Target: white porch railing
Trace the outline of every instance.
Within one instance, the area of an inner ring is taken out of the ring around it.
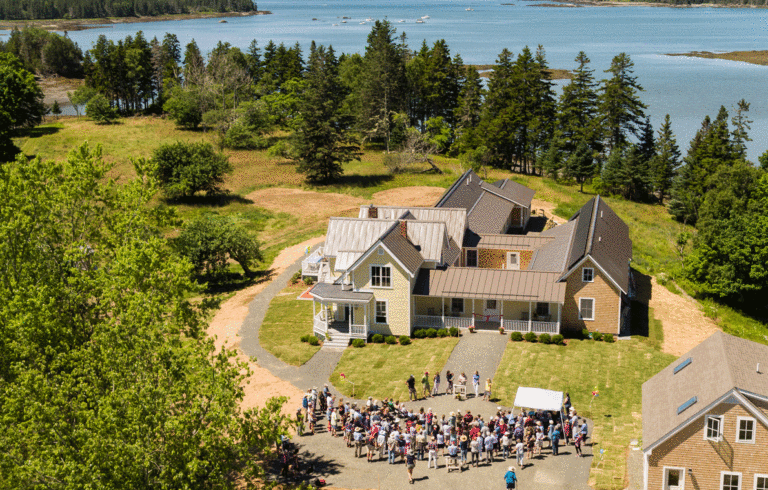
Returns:
[[[507,331],[511,331],[528,332],[529,328],[529,324],[527,321],[517,320],[504,320],[504,329]]]
[[[365,339],[366,337],[365,326],[363,325],[352,325],[351,327],[351,331],[350,333],[353,338],[361,338]]]
[[[317,282],[329,282],[330,276],[329,263],[323,259],[323,249],[322,247],[310,254],[307,258],[302,261],[302,276],[314,276]]]
[[[415,326],[419,327],[423,327],[442,328],[443,324],[442,317],[438,316],[416,315],[415,320]]]
[[[559,326],[558,322],[551,322],[533,321],[529,322],[524,320],[504,320],[504,329],[507,331],[517,331],[525,333],[526,332],[531,331],[535,333],[546,333],[555,334],[559,333]]]
[[[324,337],[326,336],[327,332],[328,326],[327,322],[325,318],[325,312],[321,310],[318,314],[314,316],[313,323],[313,329],[314,333],[319,334]]]
[[[445,316],[445,324],[446,328],[450,328],[454,327],[459,328],[467,328],[471,326],[472,322],[472,318],[456,317],[451,317]]]

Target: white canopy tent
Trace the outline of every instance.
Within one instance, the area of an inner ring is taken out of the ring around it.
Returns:
[[[563,415],[562,411],[563,403],[563,392],[549,390],[537,388],[525,387],[519,387],[517,391],[513,408],[525,408],[541,410],[554,411],[560,414],[561,425],[564,427]]]
[[[519,387],[516,396],[514,404],[515,407],[528,408],[551,411],[561,411],[563,404],[563,392],[527,387]]]

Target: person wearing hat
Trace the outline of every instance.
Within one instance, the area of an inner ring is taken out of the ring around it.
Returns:
[[[437,444],[435,436],[431,436],[430,441],[427,446],[428,452],[428,469],[430,468],[433,460],[435,464],[435,469],[437,469]]]
[[[515,472],[514,467],[510,466],[504,476],[506,484],[506,489],[515,489],[516,487],[517,478]]]
[[[354,444],[355,448],[355,457],[357,458],[361,457],[364,438],[363,432],[361,427],[355,427],[353,435]]]
[[[467,462],[467,455],[469,447],[468,438],[466,434],[461,434],[459,441],[459,445],[461,456],[461,462],[462,468]]]
[[[407,452],[406,459],[406,467],[409,481],[410,485],[414,483],[413,478],[413,470],[415,467],[416,458],[412,449]]]

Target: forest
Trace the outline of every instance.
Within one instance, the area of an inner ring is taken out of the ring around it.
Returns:
[[[251,12],[257,10],[257,4],[252,0],[0,0],[0,20],[70,19],[87,19],[109,17],[121,17],[154,16],[166,14],[181,14],[201,11],[210,12]]]

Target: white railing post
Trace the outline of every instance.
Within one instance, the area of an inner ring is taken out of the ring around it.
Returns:
[[[475,316],[474,312],[475,306],[475,302],[474,298],[470,301],[472,301],[472,309],[471,326],[474,327],[475,327]]]
[[[558,314],[557,327],[557,331],[558,335],[560,333],[561,321],[561,310],[562,306],[559,302],[558,304]]]
[[[445,310],[444,297],[441,297],[441,319],[443,327],[445,327]]]
[[[529,301],[528,329],[529,333],[530,332],[532,331],[532,302]]]
[[[501,328],[504,328],[503,309],[504,302],[503,299],[499,301],[501,301],[500,314],[500,324]]]

